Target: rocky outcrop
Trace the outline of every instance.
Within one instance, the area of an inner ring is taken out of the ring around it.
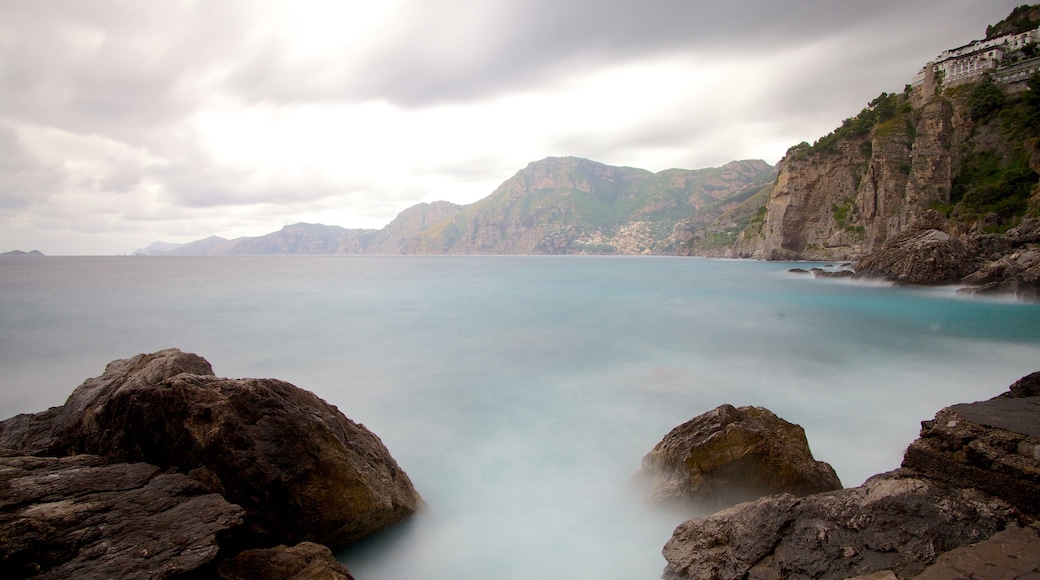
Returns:
[[[927,573],[926,578],[941,577],[955,567],[964,578],[993,577],[994,545],[1014,543],[1019,551],[1037,548],[1035,528],[1028,528],[1040,513],[1038,479],[1040,472],[1040,396],[1040,372],[1018,381],[1008,393],[989,401],[955,406],[941,410],[933,421],[923,422],[921,437],[908,448],[901,469],[873,477],[860,487],[796,498],[785,493],[742,504],[705,518],[689,520],[678,527],[663,551],[668,563],[663,578],[845,578],[861,576],[904,579]],[[1011,537],[996,535],[1007,528]],[[949,552],[950,557],[940,561],[940,555]]]
[[[830,464],[814,460],[803,429],[778,417],[769,410],[759,407],[723,405],[675,428],[643,458],[641,471],[634,478],[646,491],[652,503],[681,505],[697,513],[705,514],[745,501],[768,495],[787,493],[799,496],[840,489],[841,483]]]
[[[247,550],[224,562],[218,567],[218,576],[223,580],[244,580],[267,579],[290,580],[354,580],[348,569],[336,560],[328,547],[310,542],[304,542],[292,547],[278,546],[272,548]]]
[[[881,278],[901,284],[934,285],[955,283],[976,270],[977,264],[963,242],[940,229],[931,226],[926,221],[924,226],[910,230],[885,243],[879,250],[856,262],[855,269],[857,277]]]
[[[680,525],[662,551],[668,563],[664,579],[795,578],[840,579],[882,570],[892,570],[902,579],[920,572],[942,552],[982,540],[1016,520],[1016,511],[1007,504],[973,490],[958,489],[905,473],[896,472],[869,479],[863,486],[799,499],[785,493],[738,505],[702,520],[690,520]]]
[[[225,504],[234,504],[235,516],[243,521],[226,531],[224,545],[234,549],[314,541],[338,548],[394,524],[419,509],[422,501],[404,471],[396,463],[378,437],[308,391],[275,379],[227,379],[215,377],[208,362],[195,355],[171,349],[111,362],[101,376],[86,380],[69,398],[64,406],[33,415],[21,415],[0,423],[0,445],[24,456],[62,458],[98,455],[115,465],[147,465],[151,475],[162,469]]]
[[[161,473],[158,467],[143,463],[114,463],[92,454],[58,458],[21,456],[0,457],[0,574],[5,579],[34,576],[40,578],[166,578],[201,569],[215,560],[219,551],[218,538],[241,523],[243,510],[183,474]]]

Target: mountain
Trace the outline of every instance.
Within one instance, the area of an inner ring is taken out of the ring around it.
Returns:
[[[229,240],[215,236],[152,254],[171,255],[320,254],[672,254],[683,245],[682,229],[675,226],[704,208],[713,207],[752,186],[761,187],[774,179],[774,168],[760,160],[735,161],[718,168],[694,170],[671,169],[657,173],[628,167],[615,167],[574,157],[544,159],[527,165],[488,196],[470,205],[459,205],[444,201],[418,204],[403,211],[382,230],[355,230],[317,224],[296,224],[263,236]]]
[[[776,183],[749,197],[745,206],[734,206],[706,221],[707,212],[687,223],[685,254],[782,260],[854,260],[879,251],[886,243],[917,228],[930,209],[941,213],[945,233],[972,247],[978,236],[1004,233],[1031,216],[1040,218],[1040,76],[1029,77],[1040,68],[1040,58],[1033,56],[1040,33],[1034,21],[1040,10],[1024,6],[998,26],[1006,34],[943,52],[900,94],[883,93],[858,114],[813,144],[795,144],[778,164]],[[981,66],[967,73],[957,64],[973,60],[984,50],[995,54],[984,72]],[[1022,33],[1021,22],[1034,26]]]

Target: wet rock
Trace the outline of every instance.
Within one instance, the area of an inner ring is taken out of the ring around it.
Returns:
[[[646,490],[652,503],[680,505],[699,513],[707,513],[766,495],[788,493],[799,496],[841,488],[841,483],[830,465],[813,459],[803,428],[778,417],[765,408],[723,405],[675,428],[642,459],[642,470],[635,475],[636,482]]]
[[[1035,568],[1009,556],[1003,568],[1000,554],[1036,551],[1036,528],[1021,531],[1040,515],[1040,396],[1040,373],[1033,373],[1016,382],[1009,392],[988,401],[952,406],[941,410],[933,420],[922,422],[921,436],[907,448],[902,469],[870,478],[863,486],[799,498],[784,494],[741,504],[706,518],[689,520],[678,527],[663,551],[668,562],[663,578],[842,578],[888,574],[908,579],[940,561],[941,566],[924,578],[1026,578]],[[941,565],[940,555],[962,547]],[[964,563],[974,559],[978,567],[970,574]],[[994,535],[1007,528],[1011,533],[1005,536]]]
[[[223,580],[243,580],[266,579],[293,580],[354,580],[348,569],[336,560],[330,550],[325,546],[309,542],[304,542],[291,547],[282,545],[272,548],[247,550],[224,562],[218,567],[218,575]]]
[[[955,488],[902,470],[873,477],[862,486],[800,498],[784,494],[738,505],[706,518],[690,520],[680,525],[662,551],[668,563],[663,576],[666,580],[750,578],[771,579],[791,578],[840,579],[889,570],[902,579],[921,572],[944,552],[982,540],[1016,521],[1019,514],[1011,505],[975,490]]]
[[[93,454],[59,458],[11,456],[0,457],[0,578],[166,578],[202,570],[218,557],[218,537],[241,523],[243,511],[184,475],[161,473],[158,467],[143,463],[112,463]]]
[[[880,278],[902,284],[931,285],[956,283],[976,270],[975,260],[962,241],[939,229],[916,229],[904,233],[885,243],[881,249],[859,260],[855,267],[857,277]]]
[[[311,393],[274,379],[225,379],[215,377],[204,359],[172,349],[110,363],[102,376],[87,380],[71,395],[66,405],[34,416],[21,416],[0,424],[0,441],[25,453],[44,455],[99,454],[113,461],[145,462],[186,474],[245,509],[245,524],[236,531],[236,543],[256,546],[314,541],[338,548],[397,522],[416,511],[422,502],[409,479],[375,435]]]

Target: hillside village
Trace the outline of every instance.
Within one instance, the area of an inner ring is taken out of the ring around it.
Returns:
[[[932,61],[926,64],[912,80],[911,86],[916,87],[924,83],[929,73],[940,76],[944,85],[950,87],[981,80],[988,72],[996,82],[1013,86],[1012,90],[1024,88],[1025,82],[1030,75],[1040,71],[1040,57],[1037,53],[1037,44],[1040,39],[1040,26],[1017,34],[1007,34],[984,40],[976,40],[961,47],[945,50]]]

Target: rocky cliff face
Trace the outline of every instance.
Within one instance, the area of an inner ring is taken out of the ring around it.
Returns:
[[[1038,102],[1027,93],[1017,96],[990,82],[944,89],[939,80],[930,77],[925,84],[901,94],[881,94],[864,111],[812,145],[804,143],[791,148],[778,166],[778,175],[758,218],[748,223],[732,245],[721,248],[693,247],[694,254],[779,260],[855,260],[880,249],[882,245],[915,227],[917,221],[930,209],[943,211],[957,225],[952,235],[961,237],[1006,229],[1017,224],[1025,214],[1040,212],[1037,190],[1040,154],[1035,145],[1040,126],[1035,120]]]

